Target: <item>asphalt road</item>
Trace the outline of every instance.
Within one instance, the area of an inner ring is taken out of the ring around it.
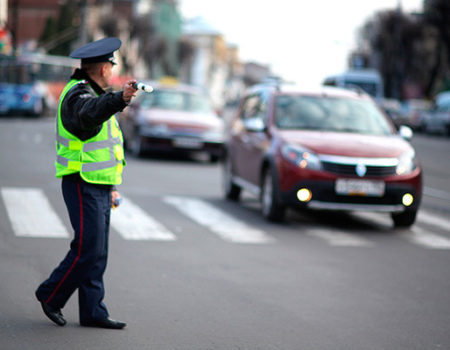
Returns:
[[[115,221],[112,228],[108,269],[105,276],[106,292],[105,302],[113,318],[127,321],[128,327],[121,331],[86,328],[78,326],[77,295],[73,296],[63,311],[69,323],[64,327],[54,326],[43,314],[34,296],[34,290],[64,256],[70,241],[70,226],[60,192],[60,182],[53,176],[54,148],[53,121],[49,119],[36,120],[0,118],[0,349],[137,349],[204,350],[208,349],[395,350],[450,349],[450,181],[450,138],[416,135],[413,141],[425,170],[425,196],[417,224],[408,230],[394,230],[387,215],[303,213],[290,212],[286,224],[269,224],[262,218],[256,199],[246,195],[240,204],[223,201],[220,188],[220,166],[199,160],[156,158],[137,159],[129,156],[121,191],[125,204],[113,212]],[[22,210],[11,210],[16,193],[27,193],[26,216],[20,217]],[[16,214],[20,216],[14,225],[10,218]],[[126,223],[131,228],[127,231],[121,223]]]

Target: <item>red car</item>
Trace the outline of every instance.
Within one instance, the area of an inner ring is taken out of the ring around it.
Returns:
[[[288,206],[318,209],[351,211],[356,210],[390,212],[395,226],[409,226],[414,223],[422,196],[422,179],[421,168],[415,156],[415,151],[406,139],[412,138],[412,131],[407,127],[400,127],[399,133],[388,118],[368,95],[362,92],[322,86],[316,90],[302,90],[290,85],[268,86],[261,85],[251,88],[241,101],[239,109],[231,122],[224,160],[224,190],[226,198],[238,201],[242,188],[260,197],[263,215],[269,220],[282,221]]]
[[[217,162],[222,155],[223,145],[223,121],[212,108],[208,96],[200,89],[190,86],[173,82],[167,83],[147,82],[153,89],[151,93],[140,92],[130,105],[120,116],[120,122],[124,137],[126,146],[134,155],[139,156],[148,151],[171,152],[191,154],[196,153],[203,153],[208,155],[211,162]]]

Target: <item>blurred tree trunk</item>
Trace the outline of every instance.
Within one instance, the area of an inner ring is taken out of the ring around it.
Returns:
[[[78,20],[76,3],[68,1],[61,5],[57,20],[51,17],[47,18],[46,24],[40,37],[39,42],[39,46],[43,47],[49,54],[65,56],[68,56],[71,51],[71,45],[76,38],[76,26],[75,24]]]
[[[360,44],[365,50],[367,56],[369,57],[370,66],[379,70],[383,78],[385,87],[385,97],[398,99],[409,98],[406,88],[419,88],[425,97],[431,97],[436,91],[436,85],[441,82],[448,73],[449,62],[450,32],[449,28],[450,24],[449,12],[450,0],[427,0],[424,15],[403,13],[399,10],[391,10],[378,12],[370,21],[366,22],[360,33],[362,39]],[[442,11],[447,11],[447,15],[443,15]]]
[[[435,57],[436,57],[434,65],[430,73],[430,78],[427,85],[427,92],[430,96],[442,89],[445,89],[450,83],[450,11],[450,0],[424,0],[424,19],[427,24],[435,28],[439,34],[437,41]]]

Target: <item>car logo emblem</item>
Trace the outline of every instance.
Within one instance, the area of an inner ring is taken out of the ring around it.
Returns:
[[[356,174],[360,177],[364,177],[367,171],[367,167],[363,164],[358,164],[356,167]]]

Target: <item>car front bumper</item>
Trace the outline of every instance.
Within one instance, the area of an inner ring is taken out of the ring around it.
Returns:
[[[355,195],[341,195],[336,193],[334,181],[308,180],[300,181],[288,191],[281,193],[281,198],[285,204],[299,207],[315,209],[351,211],[351,210],[364,211],[393,212],[402,212],[406,210],[417,210],[420,204],[421,196],[413,185],[402,183],[386,183],[384,194],[381,196]],[[297,192],[303,188],[311,190],[311,199],[302,203],[297,197]],[[407,193],[411,194],[414,199],[410,206],[406,206],[402,204],[402,198]]]
[[[205,152],[214,156],[221,156],[223,151],[223,142],[213,142],[196,137],[184,136],[175,137],[155,136],[141,135],[142,145],[146,150],[150,150],[166,152],[174,151],[183,152]]]

